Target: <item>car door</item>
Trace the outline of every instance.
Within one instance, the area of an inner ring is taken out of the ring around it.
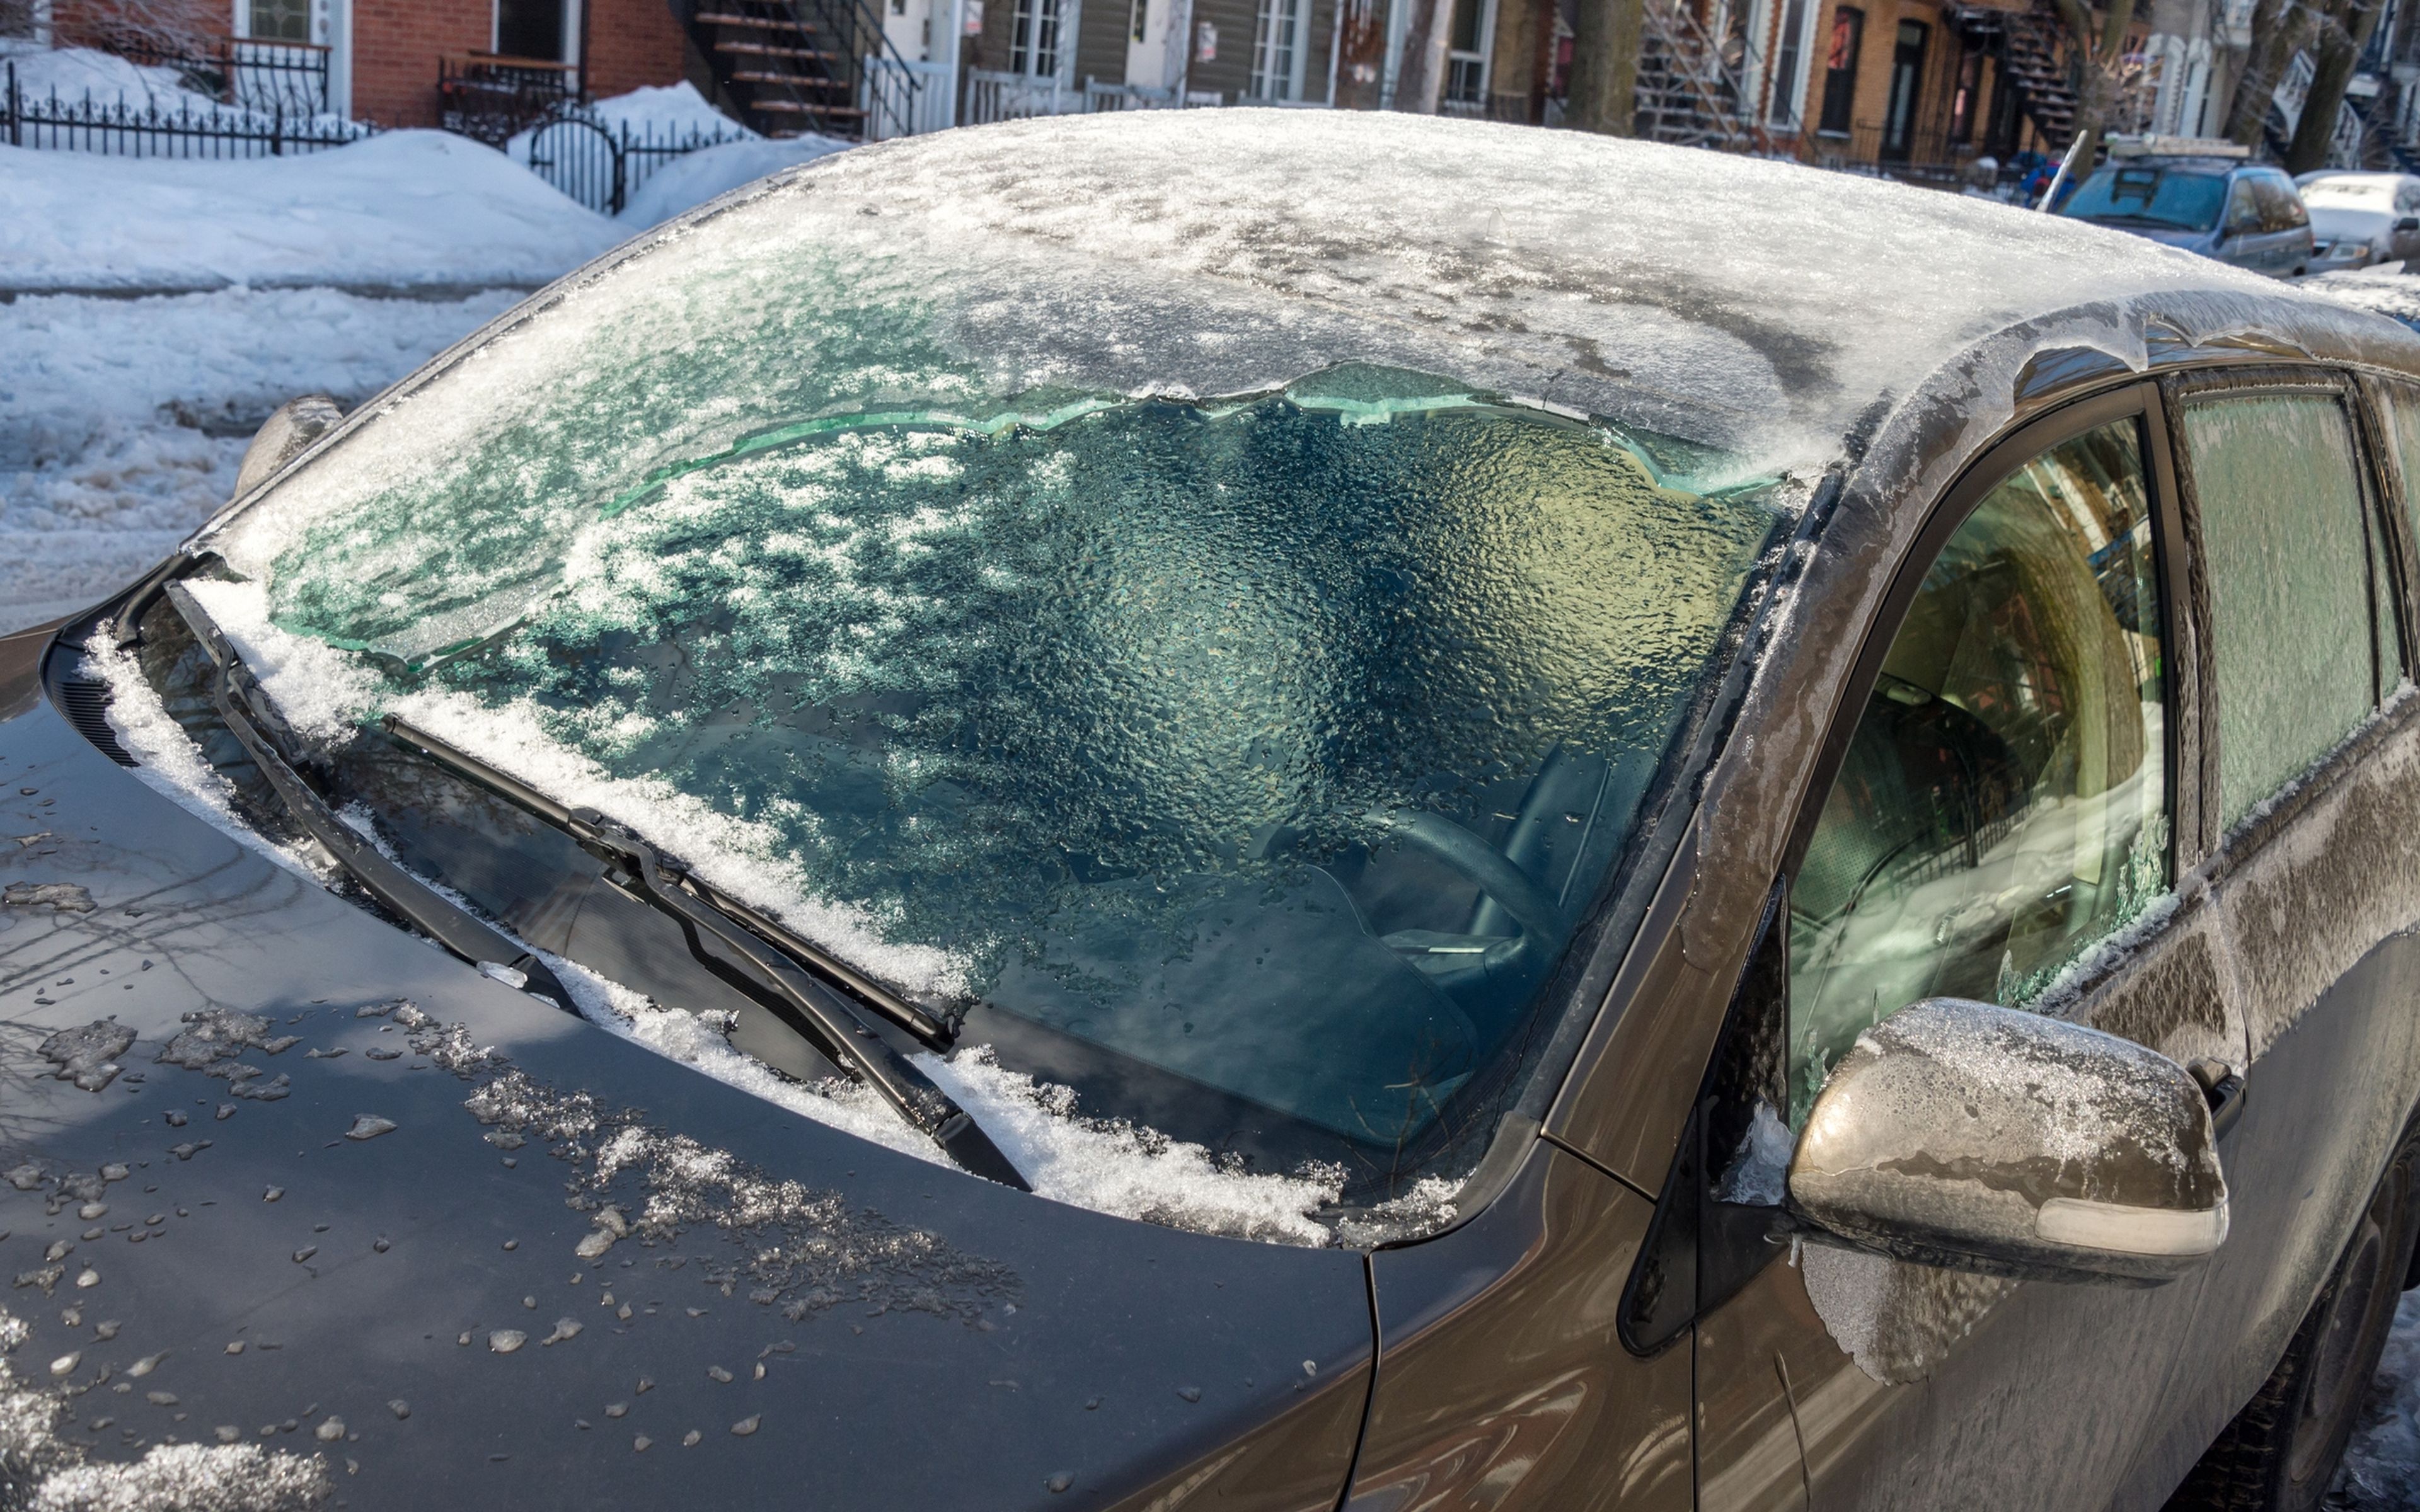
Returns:
[[[1838,753],[1829,776],[1819,767],[1761,953],[1777,967],[1746,972],[1728,1043],[1778,1041],[1792,1124],[1801,1119],[1827,1067],[1866,1026],[1929,995],[1985,998],[2095,1025],[2180,1058],[2242,1059],[2243,1025],[2229,1010],[2215,911],[2206,897],[2174,886],[2200,861],[2197,649],[2157,391],[2140,384],[2039,421],[1995,450],[1951,491],[1897,578],[1826,744]],[[1745,1288],[1699,1316],[1696,1335],[1701,1506],[1713,1508],[2080,1508],[2107,1503],[2160,1426],[2200,1290],[2197,1278],[2149,1288],[2011,1282],[1799,1242],[1778,1257],[1755,1230],[1720,1240],[1709,1224],[1699,1271],[1752,1270]]]
[[[2146,1479],[2180,1474],[2269,1377],[2339,1254],[2420,1088],[2420,947],[2408,932],[2420,917],[2420,712],[2407,696],[2380,716],[2378,706],[2405,684],[2408,610],[2397,611],[2392,584],[2410,580],[2409,515],[2384,510],[2372,463],[2381,429],[2366,420],[2350,380],[2311,368],[2173,380],[2180,471],[2206,579],[2211,676],[2205,748],[2215,801],[2203,810],[2213,852],[2202,873],[2223,923],[2223,946],[2246,1015],[2249,1059],[2242,1117],[2220,1141],[2233,1205],[2233,1231],[2211,1267],[2174,1438],[2147,1457]],[[2392,407],[2400,432],[2420,431],[2408,387]]]

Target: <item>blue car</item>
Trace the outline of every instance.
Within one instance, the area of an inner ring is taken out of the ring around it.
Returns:
[[[2155,239],[2272,277],[2300,277],[2309,270],[2315,250],[2309,214],[2292,181],[2282,170],[2219,156],[2144,155],[2117,157],[2094,171],[2057,213]]]

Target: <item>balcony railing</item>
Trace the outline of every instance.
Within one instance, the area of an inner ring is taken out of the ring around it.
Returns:
[[[499,147],[515,134],[556,114],[565,104],[582,99],[577,67],[560,62],[480,53],[441,54],[437,85],[441,128]]]

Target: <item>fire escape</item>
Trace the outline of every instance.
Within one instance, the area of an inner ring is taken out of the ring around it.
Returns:
[[[869,104],[877,115],[896,111],[893,88],[876,94],[864,87],[868,63],[905,71],[877,18],[861,0],[672,0],[673,7],[697,51],[708,63],[723,102],[752,129],[770,137],[814,132],[853,139],[895,134],[892,121],[869,118]]]
[[[1735,48],[1726,49],[1710,34],[1687,0],[1647,0],[1636,93],[1634,133],[1655,141],[1733,151],[1766,152],[1772,149],[1769,134],[1759,122],[1753,91],[1748,87]]]
[[[2064,29],[2045,0],[2037,0],[2029,10],[2005,10],[1976,6],[1952,6],[1949,13],[1969,42],[1988,45],[2003,87],[2014,86],[2019,109],[2054,153],[2063,151],[2072,138],[2076,99],[2063,56]]]

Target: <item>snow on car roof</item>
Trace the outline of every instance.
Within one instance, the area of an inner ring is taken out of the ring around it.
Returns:
[[[769,195],[861,197],[863,212],[950,226],[967,238],[1053,247],[1105,272],[1083,300],[1041,300],[1002,316],[1061,342],[1090,321],[1109,349],[1129,338],[1117,266],[1253,291],[1295,310],[1293,339],[1238,343],[1206,378],[1211,392],[1262,388],[1322,365],[1301,347],[1404,337],[1406,365],[1435,367],[1448,350],[1465,379],[1745,450],[1762,467],[1822,466],[1873,406],[1908,395],[1950,354],[2018,322],[2089,302],[2195,289],[2275,301],[2273,283],[2146,239],[1985,201],[1755,159],[1570,132],[1387,114],[1233,110],[1059,117],[919,138],[842,155],[776,183]],[[1330,332],[1328,313],[1346,315],[1348,332]],[[1326,359],[1386,360],[1366,349]]]

